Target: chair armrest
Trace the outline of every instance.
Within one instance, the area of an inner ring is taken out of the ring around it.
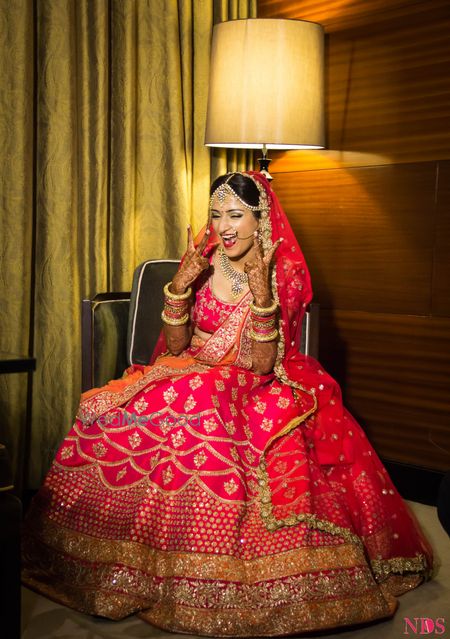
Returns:
[[[99,293],[92,299],[82,300],[82,393],[94,387],[101,387],[111,379],[119,378],[128,365],[126,347],[130,293],[126,292],[119,292],[115,293]]]

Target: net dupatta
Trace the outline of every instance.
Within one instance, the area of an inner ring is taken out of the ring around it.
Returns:
[[[256,172],[248,172],[247,175],[263,188],[267,198],[267,209],[261,211],[261,232],[263,249],[266,253],[279,239],[283,239],[276,251],[273,261],[271,284],[273,299],[279,303],[280,323],[279,322],[280,336],[277,361],[275,367],[275,371],[278,377],[277,369],[280,365],[284,364],[298,352],[300,346],[303,317],[307,307],[312,298],[312,290],[310,276],[302,251],[278,199],[270,184],[263,174]]]
[[[302,395],[298,417],[281,429],[266,445],[267,451],[274,441],[288,433],[316,411],[318,405],[315,385],[316,379],[312,379],[309,374],[311,370],[320,367],[316,361],[300,353],[303,317],[312,298],[312,289],[309,271],[302,251],[285,213],[271,185],[264,175],[258,172],[250,171],[246,174],[255,182],[260,190],[264,190],[267,201],[267,208],[261,210],[261,233],[264,252],[280,239],[282,240],[275,253],[271,275],[272,298],[279,304],[279,338],[274,372],[277,378],[294,389],[294,396]]]
[[[316,416],[314,424],[308,424],[308,430],[313,426],[314,453],[319,463],[349,463],[353,457],[353,447],[344,434],[343,408],[340,387],[315,359],[300,352],[303,317],[312,298],[312,289],[309,271],[303,254],[285,213],[269,182],[260,172],[247,172],[249,176],[262,187],[267,195],[267,215],[270,226],[270,240],[262,243],[265,251],[280,238],[284,238],[275,254],[272,276],[272,296],[279,305],[279,327],[280,335],[274,373],[279,380],[291,387],[298,404],[298,416],[283,427],[267,442],[265,452],[269,450],[274,442],[286,435],[320,409],[320,417]],[[338,420],[334,426],[340,437],[338,445],[334,439],[331,447],[324,437],[324,426],[331,411]],[[262,221],[263,230],[266,222]]]

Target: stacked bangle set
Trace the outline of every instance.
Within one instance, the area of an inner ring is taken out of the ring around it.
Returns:
[[[275,302],[269,307],[258,307],[252,302],[250,305],[252,327],[250,331],[250,335],[252,339],[258,342],[269,342],[275,340],[278,336],[278,331],[275,326],[276,320],[277,303]]]
[[[270,307],[258,307],[253,302],[250,304],[251,318],[251,325],[250,335],[253,340],[257,342],[269,342],[275,340],[278,336],[278,331],[276,327],[276,312],[278,307],[277,303],[273,303]],[[169,289],[171,282],[164,286],[164,308],[161,315],[163,322],[169,325],[176,326],[180,326],[186,324],[189,320],[189,299],[192,294],[192,289],[190,286],[184,294],[174,294]]]
[[[174,326],[180,326],[186,324],[189,320],[189,301],[188,301],[192,294],[192,289],[190,286],[184,294],[175,294],[170,291],[169,287],[172,282],[168,282],[163,289],[165,298],[164,303],[164,308],[162,312],[161,317],[164,323]]]

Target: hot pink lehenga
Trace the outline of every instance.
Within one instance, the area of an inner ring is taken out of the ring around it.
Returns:
[[[131,367],[126,377],[85,394],[75,423],[61,446],[51,469],[30,510],[24,533],[24,584],[60,602],[86,613],[119,619],[135,612],[156,626],[172,631],[215,636],[272,636],[357,624],[391,616],[397,607],[396,596],[416,586],[431,570],[431,551],[359,425],[343,408],[339,388],[315,360],[297,353],[302,311],[309,297],[307,274],[303,263],[283,253],[277,259],[276,276],[284,356],[271,374],[260,376],[251,371],[251,340],[249,336],[249,292],[235,306],[215,298],[208,279],[197,290],[193,321],[212,336],[206,343],[194,337],[190,347],[179,357],[164,355],[147,367]],[[271,207],[273,241],[278,210]]]

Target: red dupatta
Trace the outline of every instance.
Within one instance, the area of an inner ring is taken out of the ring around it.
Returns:
[[[333,397],[340,396],[340,389],[334,380],[322,369],[317,361],[300,353],[303,316],[313,296],[309,271],[301,249],[284,211],[269,182],[262,173],[251,171],[241,173],[252,179],[260,191],[261,219],[259,231],[265,253],[279,238],[284,238],[275,254],[271,285],[273,299],[278,302],[280,319],[279,324],[280,337],[278,345],[278,352],[274,373],[279,380],[295,389],[295,393],[299,399],[299,416],[295,421],[285,426],[268,444],[291,430],[319,408],[328,406]],[[334,442],[330,450],[323,442],[322,434],[318,429],[314,436],[316,443],[316,454],[322,463],[329,458],[338,463],[344,451]],[[219,241],[213,230],[210,219],[194,240],[197,246],[208,228],[210,229],[209,239],[204,251],[204,255],[210,255]],[[151,362],[168,349],[162,332],[153,353]],[[344,456],[348,459],[348,450]]]

